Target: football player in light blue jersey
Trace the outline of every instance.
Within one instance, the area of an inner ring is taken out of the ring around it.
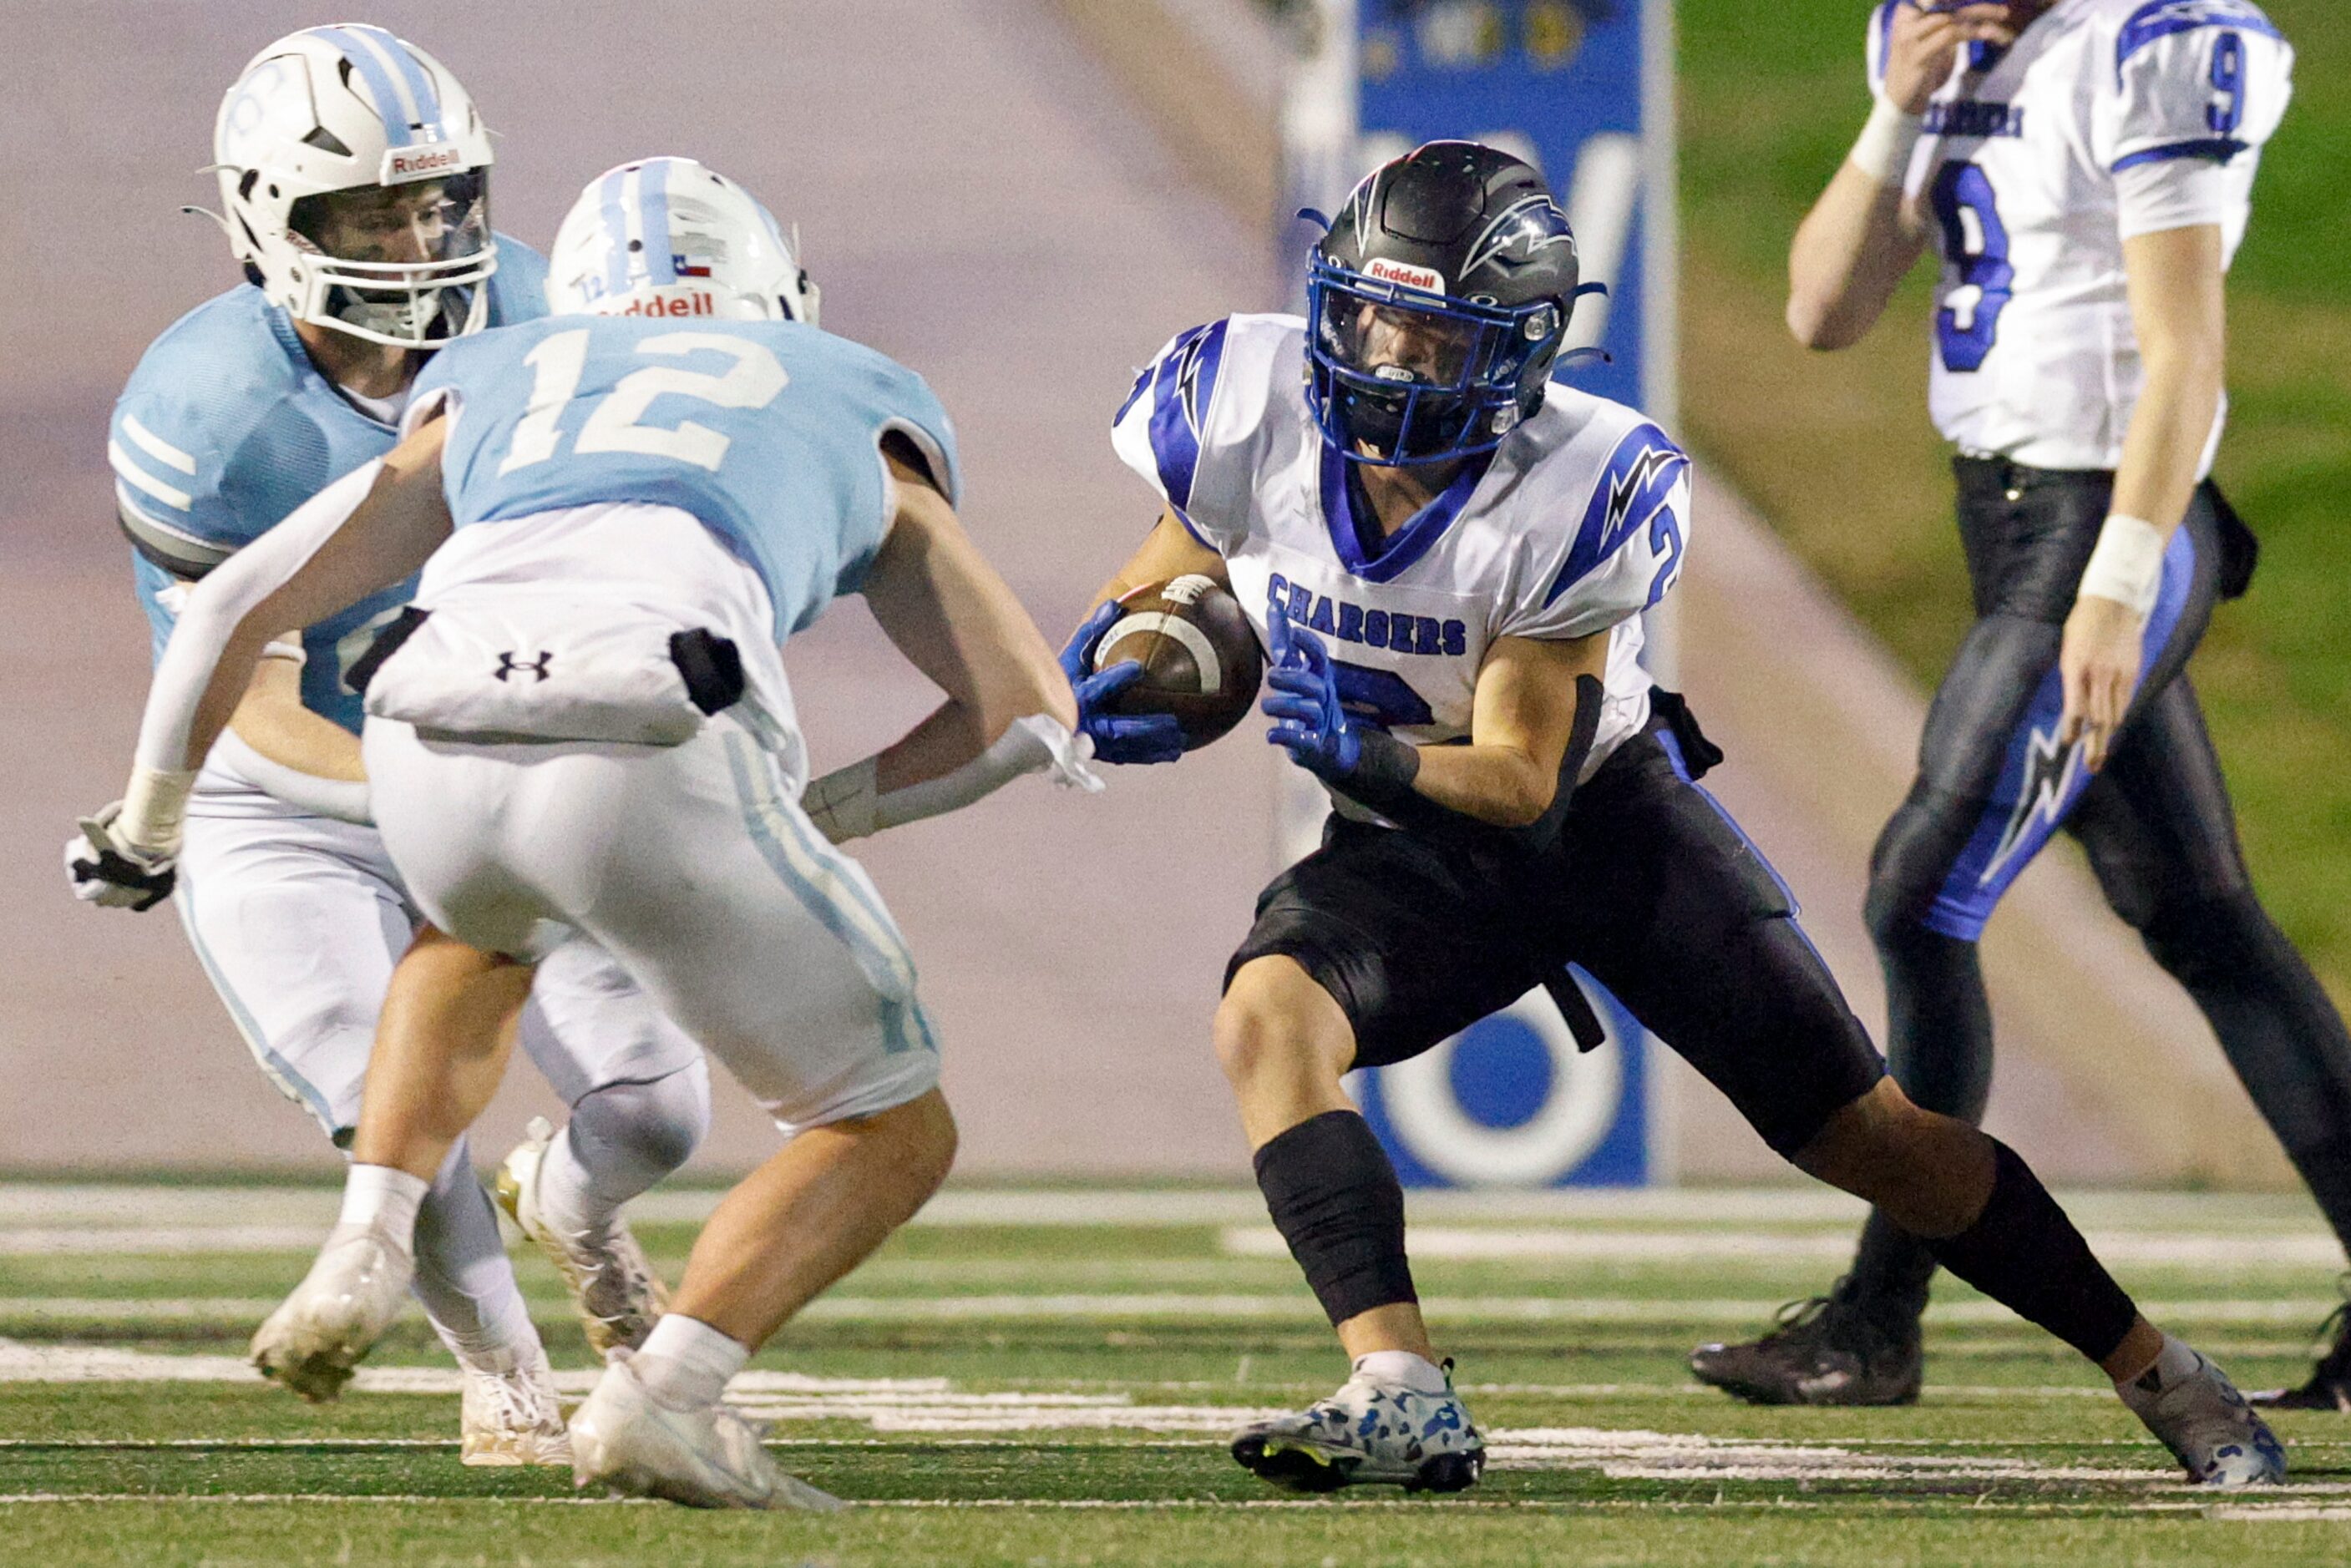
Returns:
[[[256,1359],[288,1382],[339,1384],[398,1310],[418,1192],[496,1087],[510,1024],[557,935],[583,931],[746,1085],[790,1141],[726,1198],[701,1235],[672,1307],[632,1356],[618,1357],[570,1423],[580,1482],[709,1506],[833,1508],[835,1501],[782,1473],[719,1395],[755,1348],[914,1212],[946,1175],[956,1139],[907,948],[870,879],[837,842],[969,804],[1028,771],[1093,789],[1071,690],[1042,636],[956,522],[955,433],[922,379],[877,353],[816,329],[813,295],[773,217],[737,185],[687,160],[625,164],[590,186],[558,235],[548,317],[445,348],[421,378],[401,446],[330,487],[196,588],[159,669],[131,793],[89,824],[83,876],[126,897],[167,888],[192,775],[276,624],[328,615],[423,568],[415,604],[363,660],[366,760],[387,849],[434,927],[401,963],[371,1066],[344,1216],[308,1276],[256,1337]],[[853,592],[947,701],[899,742],[810,786],[780,646],[835,598]]]
[[[389,452],[418,369],[434,350],[475,330],[544,316],[545,262],[488,227],[489,135],[466,92],[437,60],[379,28],[349,25],[304,29],[262,49],[225,95],[215,132],[224,226],[248,280],[183,317],[146,351],[115,409],[109,444],[120,524],[135,549],[134,577],[159,658],[191,587],[335,479]],[[276,641],[201,775],[190,808],[181,910],[193,947],[265,1072],[341,1144],[356,1127],[366,1059],[391,972],[418,919],[374,831],[359,751],[360,702],[344,672],[413,587],[399,582]],[[525,1037],[575,1116],[566,1135],[518,1149],[507,1177],[525,1224],[574,1285],[598,1349],[641,1340],[658,1307],[658,1286],[616,1214],[621,1204],[684,1161],[707,1125],[706,1069],[689,1041],[664,1023],[608,960],[582,942],[551,961]],[[423,1198],[415,1293],[467,1373],[463,1457],[474,1463],[568,1462],[568,1449],[538,1340],[462,1142]]]

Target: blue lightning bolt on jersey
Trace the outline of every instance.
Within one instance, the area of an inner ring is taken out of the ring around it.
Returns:
[[[136,548],[135,584],[159,659],[177,615],[179,589],[254,540],[329,483],[392,449],[396,429],[355,406],[321,375],[297,337],[290,317],[253,286],[242,286],[199,306],[168,328],[146,351],[115,406],[108,447],[120,524]],[[367,646],[372,628],[407,601],[413,585],[402,585],[304,630],[303,701],[308,709],[356,732],[362,720],[360,699],[342,681],[343,670]],[[490,320],[495,326],[543,317],[546,262],[527,246],[500,235],[498,268],[490,280]]]
[[[418,379],[418,402],[445,390],[455,404],[442,469],[451,513],[459,528],[598,504],[634,503],[674,507],[694,515],[756,570],[770,594],[778,643],[861,583],[887,530],[889,499],[879,441],[893,431],[913,441],[952,499],[956,441],[946,411],[920,377],[877,352],[804,325],[783,322],[559,317],[470,338],[442,351]]]

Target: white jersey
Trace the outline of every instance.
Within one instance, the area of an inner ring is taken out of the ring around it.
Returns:
[[[2291,95],[2292,47],[2251,0],[2060,0],[2004,52],[1982,45],[1962,51],[1950,81],[1936,94],[1905,187],[1923,206],[1944,267],[1937,291],[1930,406],[1938,430],[1962,449],[2044,468],[2115,470],[2145,378],[2126,296],[2122,243],[2139,234],[2217,223],[2231,260],[2246,233],[2260,150],[2279,125]],[[1881,91],[1896,0],[1876,11],[1868,36],[1871,88]],[[2226,404],[2203,462],[2209,471]]]
[[[1226,560],[1236,596],[1263,641],[1269,608],[1277,602],[1329,646],[1348,708],[1414,743],[1447,743],[1468,737],[1475,681],[1496,639],[1573,639],[1612,630],[1603,715],[1584,777],[1648,720],[1650,680],[1640,667],[1641,612],[1660,600],[1681,571],[1689,515],[1689,461],[1637,410],[1553,383],[1539,410],[1375,552],[1368,553],[1351,512],[1343,459],[1325,442],[1306,398],[1304,322],[1292,316],[1239,315],[1179,335],[1144,369],[1115,422],[1113,442],[1121,459],[1149,481],[1196,537]]]

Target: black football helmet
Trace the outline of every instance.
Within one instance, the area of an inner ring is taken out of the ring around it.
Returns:
[[[1580,287],[1578,254],[1569,223],[1534,168],[1507,152],[1469,141],[1435,141],[1384,165],[1360,182],[1311,256],[1309,271],[1309,398],[1326,440],[1350,461],[1384,466],[1437,461],[1489,451],[1539,408]]]

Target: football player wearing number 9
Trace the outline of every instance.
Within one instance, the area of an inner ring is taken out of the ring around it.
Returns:
[[[466,91],[435,58],[380,28],[354,24],[299,30],[262,48],[224,96],[214,151],[226,230],[247,279],[167,328],[141,360],[115,409],[109,444],[120,524],[135,550],[134,581],[160,655],[192,585],[259,539],[328,483],[389,451],[416,375],[433,352],[471,332],[544,315],[543,261],[489,227],[490,135]],[[410,595],[400,582],[274,641],[195,784],[178,863],[180,916],[203,965],[266,1075],[345,1147],[359,1119],[365,1064],[391,974],[419,916],[373,826],[347,666]],[[590,943],[552,958],[524,1024],[524,1045],[572,1110],[569,1127],[530,1157],[534,1212],[560,1217],[567,1275],[586,1283],[590,1338],[630,1344],[649,1328],[658,1288],[618,1215],[619,1206],[686,1159],[707,1125],[707,1072],[699,1054]],[[462,1452],[467,1463],[569,1462],[546,1362],[463,1141],[420,1199],[415,1292],[465,1373]],[[96,865],[86,844],[68,858]]]
[[[580,1481],[710,1506],[833,1507],[833,1501],[781,1473],[719,1395],[756,1346],[914,1211],[946,1175],[956,1142],[910,954],[864,871],[828,842],[967,805],[1026,771],[1097,787],[1067,726],[1076,711],[1050,648],[956,523],[955,437],[944,410],[913,372],[807,323],[813,298],[772,215],[737,185],[690,160],[623,164],[588,187],[558,234],[548,318],[445,348],[420,379],[402,445],[318,497],[196,590],[161,663],[117,836],[140,856],[170,851],[179,798],[269,627],[329,612],[422,568],[417,608],[370,661],[364,749],[386,847],[434,924],[396,972],[357,1135],[350,1220],[256,1341],[256,1358],[287,1376],[350,1366],[391,1321],[407,1220],[383,1182],[432,1170],[496,1088],[510,1024],[551,941],[574,929],[595,940],[753,1094],[790,1140],[726,1199],[700,1236],[674,1303],[635,1355],[620,1354],[570,1424]],[[779,646],[844,594],[862,593],[891,639],[948,698],[905,739],[825,782],[823,832],[799,804],[807,763]]]
[[[2185,668],[2217,600],[2244,591],[2254,545],[2209,478],[2224,421],[2225,273],[2247,229],[2256,166],[2288,103],[2293,50],[2251,0],[2067,0],[1933,7],[1894,0],[1871,13],[1867,58],[1876,102],[1865,132],[1794,238],[1788,325],[1807,346],[1839,349],[1865,337],[1925,247],[1939,254],[1929,402],[1938,430],[1957,448],[1958,514],[1978,614],[1929,710],[1917,777],[1874,853],[1867,916],[1887,979],[1892,1071],[1918,1104],[1971,1121],[1982,1114],[1991,1076],[1993,1034],[1975,943],[1997,900],[2060,826],[2082,842],[2108,901],[2193,998],[2339,1236],[2351,1243],[2351,1040],[2323,990],[2256,899],[2220,772]],[[1826,1297],[1759,1344],[1698,1349],[1698,1376],[1759,1402],[1886,1404],[1916,1398],[1932,1256],[1881,1219],[1866,1228],[1854,1269]],[[2279,1397],[2290,1404],[2351,1408],[2351,1328],[2304,1387]]]
[[[1580,285],[1573,234],[1533,169],[1491,148],[1440,141],[1381,168],[1357,188],[1311,260],[1308,319],[1239,315],[1178,337],[1141,376],[1116,424],[1115,446],[1165,503],[1160,523],[1103,594],[1196,571],[1230,583],[1272,654],[1270,740],[1329,785],[1334,808],[1322,848],[1274,881],[1230,966],[1213,1030],[1271,1214],[1354,1364],[1349,1382],[1310,1409],[1238,1433],[1235,1459],[1275,1484],[1313,1490],[1371,1481],[1456,1490],[1479,1478],[1484,1449],[1424,1324],[1407,1262],[1402,1194],[1390,1162],[1341,1086],[1345,1071],[1407,1059],[1542,983],[1562,995],[1578,963],[1727,1094],[1771,1145],[1802,1168],[1894,1210],[1945,1263],[2126,1380],[2163,1366],[2162,1392],[2124,1393],[2201,1480],[2241,1482],[2280,1473],[2279,1450],[2217,1371],[2142,1319],[2022,1162],[1974,1127],[1915,1108],[1896,1085],[1797,921],[1785,887],[1695,779],[1717,760],[1677,696],[1652,690],[1638,663],[1641,614],[1674,586],[1690,516],[1687,460],[1638,411],[1548,381]],[[1112,730],[1096,694],[1113,670],[1080,685],[1084,724],[1110,760],[1155,760],[1152,734]],[[1091,617],[1064,659],[1079,670],[1109,611]]]

